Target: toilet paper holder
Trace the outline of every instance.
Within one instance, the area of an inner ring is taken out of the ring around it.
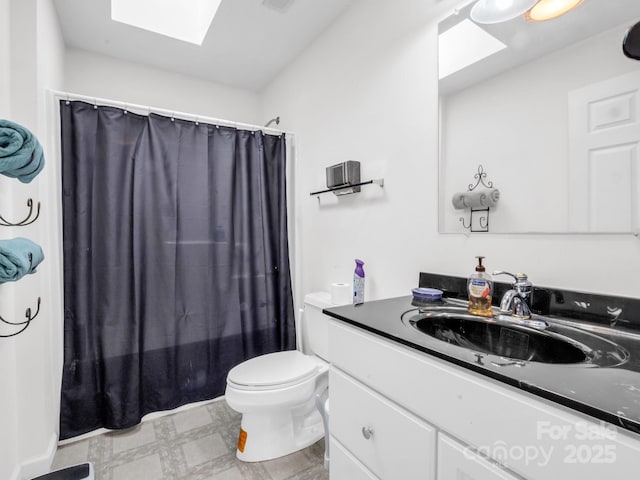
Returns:
[[[482,164],[479,164],[477,173],[474,174],[475,183],[469,184],[466,192],[458,192],[453,195],[452,202],[455,209],[469,209],[469,221],[468,226],[465,222],[465,217],[460,217],[459,219],[463,227],[471,232],[489,232],[489,218],[490,208],[496,206],[500,197],[499,189],[495,188],[492,181],[487,180],[487,175],[484,171]]]

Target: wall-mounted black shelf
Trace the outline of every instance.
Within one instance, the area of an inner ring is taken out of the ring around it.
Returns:
[[[355,188],[366,185],[375,184],[381,187],[384,187],[384,179],[375,179],[371,180],[354,184],[345,185],[340,187],[335,187],[313,192],[310,193],[310,196],[315,196],[326,193],[333,192],[337,192]],[[356,193],[361,190],[356,191],[343,193],[343,194],[347,194]]]

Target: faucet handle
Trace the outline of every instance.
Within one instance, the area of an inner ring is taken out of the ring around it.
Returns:
[[[509,272],[498,270],[497,271],[493,271],[492,274],[493,276],[500,275],[507,275],[512,276],[516,283],[518,280],[517,276]]]
[[[525,273],[519,273],[515,274],[515,275],[509,272],[503,271],[498,270],[493,272],[492,275],[502,275],[502,274],[511,276],[515,280],[514,284],[525,284],[530,283],[528,280],[528,275]]]
[[[532,283],[528,279],[527,274],[523,273],[512,274],[512,273],[504,271],[494,271],[493,274],[494,276],[503,274],[511,276],[515,280],[513,284],[513,288],[517,291],[520,296],[527,299],[531,292],[533,287]]]
[[[494,271],[492,275],[500,275],[504,274],[513,277],[514,281],[512,288],[505,293],[500,304],[500,311],[504,313],[518,318],[531,319],[531,312],[527,302],[530,298],[533,288],[532,283],[528,280],[528,276],[524,273],[513,274],[505,271]]]

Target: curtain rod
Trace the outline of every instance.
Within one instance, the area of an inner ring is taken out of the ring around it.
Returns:
[[[54,90],[48,90],[53,94],[56,99],[69,101],[76,100],[84,101],[95,105],[112,106],[122,108],[133,113],[146,114],[154,113],[184,120],[232,127],[250,130],[259,130],[276,134],[286,134],[295,136],[295,132],[239,122],[211,117],[147,106],[108,99],[101,98]]]

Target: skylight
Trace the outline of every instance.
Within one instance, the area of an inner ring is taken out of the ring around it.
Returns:
[[[506,48],[505,44],[468,19],[466,19],[459,23],[439,35],[439,78],[441,79]]]
[[[112,20],[181,40],[187,42],[199,45],[203,42],[210,25],[220,5],[221,0],[111,0],[111,16]]]

